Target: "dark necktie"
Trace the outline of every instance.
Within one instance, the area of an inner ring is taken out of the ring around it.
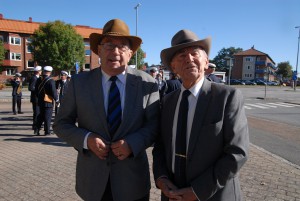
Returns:
[[[189,96],[191,92],[189,90],[185,90],[182,94],[182,98],[180,104],[178,115],[177,130],[176,134],[175,155],[175,170],[174,177],[176,186],[181,188],[186,186],[186,148],[187,120],[189,105],[188,100],[188,96]]]
[[[121,122],[121,118],[122,114],[121,104],[120,93],[118,88],[116,84],[117,77],[116,76],[112,76],[109,80],[112,82],[110,87],[109,94],[108,102],[107,119],[109,130],[110,135],[113,136],[118,128]]]

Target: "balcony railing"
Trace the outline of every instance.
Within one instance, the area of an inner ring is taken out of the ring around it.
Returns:
[[[264,69],[256,69],[255,72],[257,74],[262,74],[266,73],[266,70]]]
[[[256,61],[255,64],[256,65],[262,66],[266,66],[266,61]]]

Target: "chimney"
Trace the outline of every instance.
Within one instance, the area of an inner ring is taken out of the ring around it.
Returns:
[[[0,13],[0,18],[2,21],[3,17],[3,14]]]
[[[32,17],[29,17],[29,21],[31,24],[32,21]]]

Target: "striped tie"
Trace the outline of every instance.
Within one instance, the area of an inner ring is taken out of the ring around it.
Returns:
[[[112,76],[109,80],[112,82],[110,87],[109,94],[108,104],[107,119],[109,130],[110,135],[113,136],[118,128],[121,122],[122,110],[121,106],[120,93],[118,88],[116,84],[117,77],[116,76]]]

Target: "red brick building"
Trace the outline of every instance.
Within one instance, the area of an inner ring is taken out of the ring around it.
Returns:
[[[33,22],[31,16],[28,21],[24,21],[9,19],[5,19],[1,13],[0,16],[0,40],[2,40],[4,44],[4,47],[7,51],[1,68],[0,77],[0,81],[3,81],[13,76],[17,72],[27,75],[31,73],[35,67],[35,63],[33,61],[33,57],[27,45],[31,42],[29,38],[39,26],[46,23]],[[86,70],[94,68],[99,66],[99,57],[90,50],[89,35],[92,33],[102,33],[102,29],[89,27],[89,26],[76,25],[74,27],[78,34],[80,34],[83,38],[83,42],[85,45],[85,64],[81,67]]]
[[[265,80],[270,81],[274,81],[275,77],[275,71],[278,69],[275,67],[275,63],[269,55],[265,53],[261,52],[257,50],[252,47],[252,48],[245,51],[239,52],[233,55],[234,57],[234,64],[232,68],[232,73],[231,78],[234,79],[250,80],[255,79]]]

